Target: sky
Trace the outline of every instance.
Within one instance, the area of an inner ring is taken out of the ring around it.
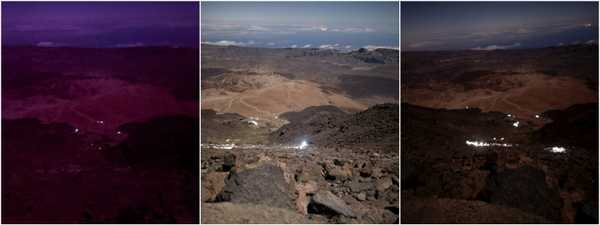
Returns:
[[[530,48],[536,48],[574,44],[593,43],[597,44],[598,34],[598,2],[592,2],[402,2],[400,7],[401,13],[401,51],[410,51],[457,50],[461,49],[484,50]]]
[[[209,44],[255,47],[290,48],[319,48],[345,50],[350,50],[365,47],[379,47],[398,48],[399,24],[399,2],[202,2],[201,7],[202,12],[201,19],[202,42]]]
[[[2,45],[32,45],[44,47],[69,46],[74,47],[97,47],[101,48],[149,46],[197,47],[199,36],[199,16],[198,3],[194,2],[2,2]]]

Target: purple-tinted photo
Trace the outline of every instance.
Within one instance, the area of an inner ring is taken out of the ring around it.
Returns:
[[[2,223],[195,223],[199,222],[199,16],[199,3],[185,2],[2,2],[2,9],[2,193]]]

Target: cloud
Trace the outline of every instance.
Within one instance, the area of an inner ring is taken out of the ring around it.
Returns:
[[[58,47],[59,45],[57,43],[46,41],[42,42],[38,42],[36,45],[36,46],[41,47]]]
[[[274,42],[270,42],[266,44],[269,46],[273,46],[276,44]]]
[[[222,41],[212,42],[208,41],[204,42],[201,43],[206,44],[215,45],[224,46],[243,46],[247,45],[247,43],[241,42],[232,41],[226,40],[220,40]]]
[[[398,47],[390,46],[385,46],[371,45],[367,45],[362,48],[364,48],[371,51],[371,50],[382,49],[390,49],[399,50],[399,48]]]
[[[241,24],[219,24],[203,23],[202,30],[203,33],[212,34],[233,34],[242,35],[263,33],[282,34],[295,34],[301,32],[330,32],[353,33],[367,33],[376,32],[375,28],[367,27],[346,27],[342,26],[338,27],[332,27],[325,25],[284,25],[262,24],[245,25]]]
[[[270,29],[262,26],[251,25],[251,26],[246,29],[249,31],[270,31]]]
[[[311,46],[311,44],[307,44],[302,47],[304,48],[310,48]]]
[[[331,31],[336,32],[354,33],[366,33],[375,32],[375,29],[371,28],[364,28],[352,27],[349,27],[345,28],[337,28],[331,29]]]
[[[596,40],[588,40],[588,41],[584,43],[586,44],[592,44],[596,43]]]
[[[295,45],[291,45],[291,48],[296,48],[298,46],[294,44]]]
[[[520,43],[515,43],[511,45],[489,45],[485,47],[479,47],[471,48],[471,50],[482,50],[486,51],[495,50],[499,50],[513,48],[517,47],[521,45]]]
[[[324,44],[319,46],[320,49],[338,49],[340,46],[340,44],[336,44],[338,43],[334,44]]]
[[[351,45],[346,45],[345,48],[347,49],[349,49],[353,46]]]

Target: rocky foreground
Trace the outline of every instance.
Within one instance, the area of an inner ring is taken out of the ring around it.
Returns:
[[[266,151],[261,149],[243,150],[203,150],[202,155],[202,222],[207,223],[398,223],[398,189],[399,191],[398,155],[386,155],[369,151],[359,152],[347,149],[315,149],[309,148],[302,150],[291,149]]]
[[[402,223],[598,223],[598,104],[573,105],[567,109],[544,112],[541,117],[549,122],[540,129],[525,125],[514,127],[510,117],[498,112],[482,113],[479,109],[457,110],[430,109],[402,103],[402,155],[401,159],[402,173],[401,199]]]
[[[202,149],[202,176],[201,191],[202,223],[399,223],[399,161],[398,146],[390,146],[391,140],[398,137],[398,105],[390,104],[376,106],[364,112],[339,116],[335,118],[316,120],[313,113],[299,114],[287,125],[272,133],[270,144],[263,147],[259,144],[255,148],[209,149]],[[304,148],[285,147],[294,142],[297,138],[291,128],[306,130],[302,137],[307,139],[309,144]],[[326,114],[334,110],[326,109],[316,114],[326,118]],[[387,128],[376,134],[374,129]],[[388,137],[373,137],[373,134],[383,135]]]

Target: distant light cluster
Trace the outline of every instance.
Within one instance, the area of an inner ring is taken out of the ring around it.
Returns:
[[[479,147],[493,147],[491,146],[498,147],[510,147],[514,146],[512,144],[502,143],[489,142],[477,141],[466,140],[465,143],[470,146]],[[494,139],[495,141],[495,138]]]
[[[551,146],[553,147],[548,147],[544,149],[547,150],[553,153],[564,153],[566,152],[566,148],[558,146]]]

